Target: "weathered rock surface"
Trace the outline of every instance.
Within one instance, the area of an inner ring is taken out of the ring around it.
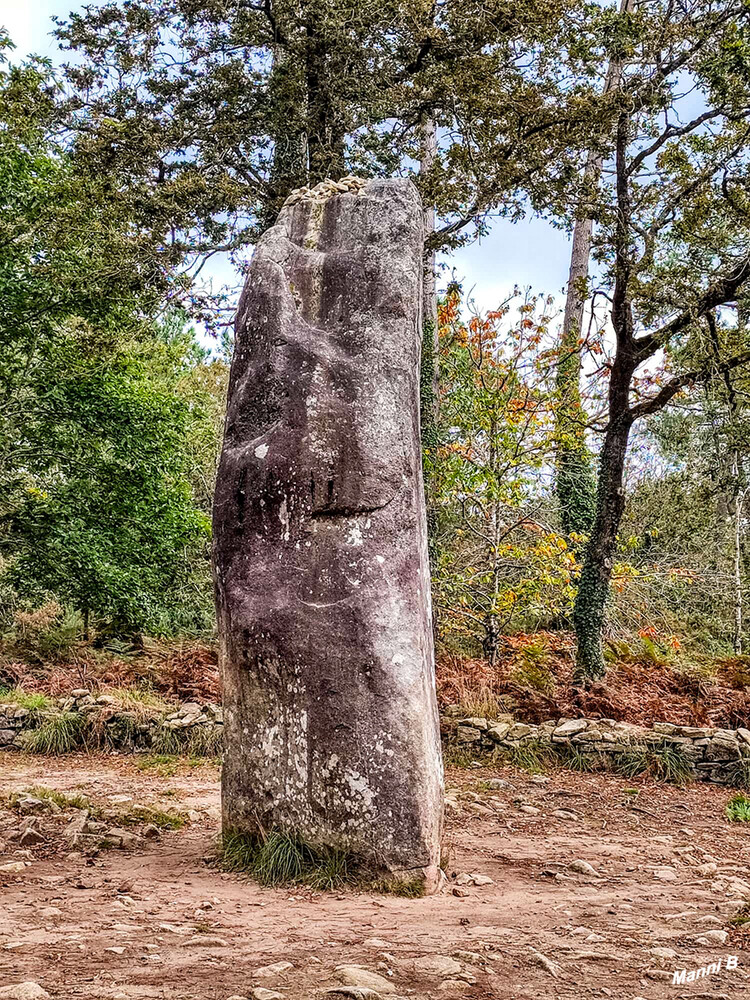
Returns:
[[[4,1000],[49,1000],[50,994],[36,983],[29,981],[8,986],[0,987],[0,997]]]
[[[428,881],[437,877],[442,807],[442,769],[435,693],[426,530],[419,443],[418,387],[422,214],[418,193],[408,180],[374,181],[341,194],[336,186],[293,199],[258,243],[238,310],[225,437],[216,493],[214,554],[224,696],[226,754],[223,773],[223,820],[225,827],[249,832],[277,828],[357,853],[393,871],[428,871]]]

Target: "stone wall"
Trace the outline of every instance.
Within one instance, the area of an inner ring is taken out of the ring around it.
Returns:
[[[464,716],[458,706],[448,706],[442,714],[443,738],[455,745],[480,753],[495,750],[511,753],[525,747],[534,747],[559,752],[562,760],[576,752],[590,756],[605,767],[623,753],[668,747],[677,748],[690,765],[694,779],[727,785],[750,784],[750,729],[739,728],[735,730],[657,723],[647,728],[605,718],[548,720],[538,725],[520,722],[507,715],[495,720]],[[87,717],[98,732],[110,737],[101,739],[102,745],[125,750],[158,748],[161,734],[173,732],[187,737],[198,730],[214,730],[220,739],[223,727],[222,707],[212,703],[187,702],[168,715],[155,713],[149,720],[139,719],[135,725],[136,739],[119,744],[117,734],[121,731],[133,734],[133,726],[123,726],[123,720],[134,720],[134,714],[108,694],[95,697],[87,690],[81,689],[60,700],[53,711],[38,713],[16,704],[0,704],[0,749],[23,749],[28,733],[38,728],[52,716],[68,712]]]
[[[77,689],[64,698],[59,698],[53,708],[41,711],[32,710],[16,703],[0,703],[0,749],[25,749],[31,734],[47,723],[66,716],[80,724],[83,742],[89,745],[93,743],[113,749],[164,749],[166,734],[173,734],[185,738],[186,746],[191,736],[199,732],[204,736],[215,735],[216,739],[205,739],[201,742],[207,747],[220,743],[223,729],[223,712],[221,707],[213,703],[186,702],[168,714],[140,706],[137,711],[110,695],[93,696],[88,689]],[[179,746],[179,742],[172,740],[172,745]]]
[[[647,728],[605,718],[549,720],[537,725],[519,722],[508,716],[495,720],[462,717],[459,706],[449,706],[443,717],[443,734],[460,746],[481,750],[500,749],[512,752],[528,745],[559,751],[562,757],[575,751],[590,756],[603,765],[613,761],[621,754],[671,747],[688,763],[695,778],[721,784],[747,784],[750,779],[750,730],[742,727],[736,730],[657,723]]]

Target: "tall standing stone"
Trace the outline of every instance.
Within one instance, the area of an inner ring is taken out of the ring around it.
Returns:
[[[347,180],[292,195],[256,248],[238,310],[225,436],[215,499],[215,573],[224,693],[226,746],[222,783],[224,829],[251,833],[282,829],[315,844],[342,848],[393,873],[424,873],[427,891],[437,882],[442,815],[442,767],[435,693],[426,530],[420,455],[418,383],[423,234],[422,208],[416,188],[407,180]]]

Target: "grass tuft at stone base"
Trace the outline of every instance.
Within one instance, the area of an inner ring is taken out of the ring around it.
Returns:
[[[356,857],[343,851],[323,846],[310,845],[297,835],[276,831],[263,836],[233,831],[223,833],[220,844],[220,862],[224,871],[245,873],[265,886],[304,885],[317,891],[330,891],[348,887],[415,898],[424,895],[424,879],[420,876],[376,875]]]

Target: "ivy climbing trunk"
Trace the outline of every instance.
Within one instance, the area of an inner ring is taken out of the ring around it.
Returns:
[[[338,193],[337,185],[287,204],[256,248],[238,310],[225,435],[214,506],[214,560],[225,715],[225,753],[222,780],[224,830],[262,837],[273,829],[289,833],[312,845],[340,849],[398,878],[419,879],[428,891],[437,887],[442,816],[442,765],[435,688],[425,510],[419,439],[419,383],[423,234],[422,206],[416,188],[405,179],[351,184],[349,193]]]
[[[624,471],[631,421],[627,415],[608,427],[600,460],[595,518],[586,550],[574,607],[574,623],[577,637],[576,682],[582,683],[603,678],[606,670],[603,654],[603,632],[616,546],[617,533],[625,507]]]

